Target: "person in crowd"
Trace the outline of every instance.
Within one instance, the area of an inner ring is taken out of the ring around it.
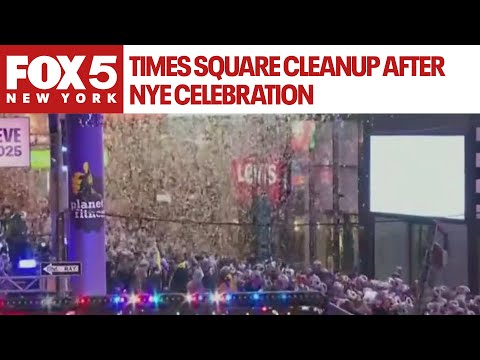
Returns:
[[[188,263],[183,255],[178,254],[175,256],[176,264],[175,269],[172,276],[170,283],[169,290],[172,292],[183,293],[187,293],[187,286],[189,279],[189,274]]]
[[[221,268],[219,275],[219,282],[216,291],[221,294],[235,292],[237,291],[236,283],[235,283],[232,272],[232,268],[228,266],[225,266]]]
[[[115,265],[112,254],[111,250],[110,252],[107,252],[106,270],[107,284],[107,289],[108,293],[114,293],[116,288],[115,279],[116,278],[115,273]]]
[[[134,280],[133,278],[134,283],[132,287],[135,293],[140,293],[146,288],[148,275],[148,271],[149,263],[146,259],[141,259],[135,267],[134,274]]]
[[[202,293],[206,292],[206,291],[203,285],[202,280],[204,276],[203,271],[199,268],[197,268],[194,272],[192,278],[187,284],[187,292],[191,294]]]
[[[8,205],[3,207],[3,220],[2,220],[4,232],[4,237],[9,249],[9,256],[14,272],[17,267],[19,260],[27,257],[32,254],[28,254],[30,249],[27,236],[28,230],[26,220],[26,212],[14,212],[12,208]]]
[[[124,250],[120,252],[116,269],[116,279],[122,291],[123,290],[129,291],[133,288],[134,273],[133,260],[134,256],[129,250]]]
[[[11,206],[5,206],[3,210],[2,222],[3,224],[5,235],[4,235],[8,242],[20,241],[27,237],[28,228],[27,227],[26,218],[27,214],[24,212],[14,212]]]
[[[3,254],[8,254],[9,252],[8,246],[7,242],[3,239],[0,238],[0,255]]]
[[[148,274],[146,288],[147,292],[152,293],[157,293],[162,292],[163,288],[163,280],[162,269],[155,264],[154,266],[149,269],[149,273]]]
[[[215,275],[216,271],[214,262],[213,262],[208,256],[203,258],[200,262],[200,267],[202,271],[203,275],[202,282],[203,288],[213,293],[216,289],[216,277]]]

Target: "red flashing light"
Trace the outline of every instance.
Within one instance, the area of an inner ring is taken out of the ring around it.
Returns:
[[[87,305],[89,301],[88,297],[81,297],[79,301],[79,304],[82,305]]]

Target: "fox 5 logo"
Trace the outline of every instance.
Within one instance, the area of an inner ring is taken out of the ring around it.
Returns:
[[[28,56],[24,55],[7,56],[6,63],[7,76],[6,87],[6,91],[17,90],[19,81],[26,80],[38,90],[67,90],[72,87],[75,90],[86,90],[86,87],[79,73],[80,68],[85,64],[86,55],[76,55],[71,59],[67,55],[62,55],[54,57],[48,56],[40,56],[30,60]],[[117,63],[117,56],[93,56],[90,62],[87,79],[91,87],[97,90],[109,90],[116,84],[118,75],[113,65]],[[106,79],[102,82],[103,75],[106,75]]]
[[[64,113],[123,112],[123,46],[48,46],[42,47],[34,46],[32,47],[15,47],[11,49],[3,49],[0,58],[0,65],[5,76],[0,78],[0,104],[11,108],[16,112],[59,112]]]

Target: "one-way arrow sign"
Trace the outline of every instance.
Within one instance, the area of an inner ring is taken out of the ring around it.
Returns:
[[[47,276],[70,275],[70,276],[81,275],[81,262],[45,262],[41,264],[41,275]]]

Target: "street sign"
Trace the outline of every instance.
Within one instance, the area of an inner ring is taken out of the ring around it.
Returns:
[[[75,276],[81,275],[81,262],[43,262],[41,265],[41,275],[46,276],[55,276],[64,275]]]

